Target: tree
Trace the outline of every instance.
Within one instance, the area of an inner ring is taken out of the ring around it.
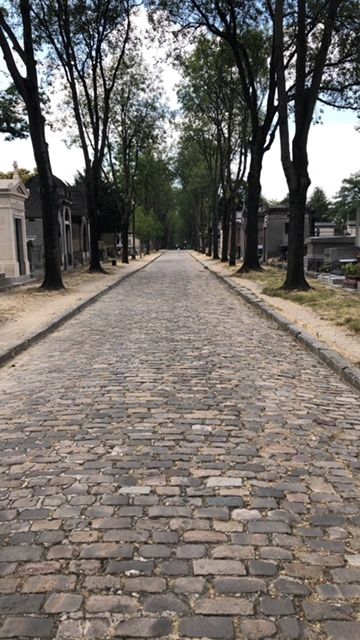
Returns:
[[[216,141],[216,132],[213,125],[203,118],[196,121],[183,122],[182,127],[182,143],[184,152],[190,151],[190,157],[195,153],[194,158],[199,166],[201,178],[207,186],[207,193],[205,199],[201,193],[200,210],[202,214],[207,210],[207,224],[208,228],[207,235],[207,255],[211,256],[215,259],[219,259],[218,248],[218,219],[219,193],[221,184],[219,146]],[[192,167],[190,166],[186,169],[192,171]]]
[[[181,244],[187,239],[191,246],[205,253],[207,249],[211,247],[211,234],[212,230],[211,223],[211,202],[212,176],[209,172],[208,165],[196,138],[184,128],[180,137],[175,169],[178,181],[180,185],[177,193],[177,201],[182,233]]]
[[[329,220],[330,209],[330,205],[327,197],[323,189],[319,187],[315,187],[311,196],[308,202],[309,207],[313,210],[314,214],[314,219],[317,221],[325,221]]]
[[[60,65],[71,99],[71,107],[77,127],[78,138],[84,156],[85,170],[85,192],[91,232],[90,271],[102,271],[98,243],[100,232],[100,189],[102,169],[106,148],[113,97],[130,37],[131,19],[132,10],[137,6],[136,0],[34,0],[33,7],[36,16],[39,32],[51,48],[53,69]]]
[[[156,242],[161,236],[163,232],[162,226],[155,214],[154,211],[145,212],[142,206],[136,209],[135,226],[136,236],[139,238],[141,245],[145,247],[146,254],[150,254],[151,243],[155,244]]]
[[[175,201],[173,184],[174,174],[172,165],[173,161],[163,144],[157,143],[158,144],[148,146],[139,158],[138,169],[135,181],[135,201],[137,206],[142,207],[145,215],[152,212],[159,223],[159,229],[161,229],[161,234],[154,237],[154,241],[157,248],[173,248],[174,244],[174,237],[177,233],[177,224],[175,212]]]
[[[287,276],[283,288],[288,290],[309,288],[304,273],[304,223],[307,192],[310,184],[307,147],[309,131],[313,120],[315,106],[321,91],[324,72],[328,61],[337,71],[342,67],[338,59],[336,38],[332,51],[331,46],[339,10],[343,0],[325,0],[315,3],[304,0],[276,0],[273,14],[275,39],[275,62],[278,98],[279,121],[282,165],[289,189],[289,198],[290,208]],[[290,145],[289,123],[288,86],[294,77],[293,106],[295,131]],[[295,50],[287,46],[288,41],[295,43]],[[290,48],[291,54],[288,58],[286,53]]]
[[[330,211],[330,215],[339,230],[343,231],[346,225],[349,220],[356,220],[357,210],[360,204],[360,171],[359,171],[344,179],[341,186],[334,199]]]
[[[19,37],[16,30],[12,25],[12,15],[4,8],[0,8],[0,46],[9,72],[11,76],[15,87],[25,106],[28,119],[30,135],[39,177],[40,191],[40,198],[42,210],[45,260],[45,273],[42,288],[54,290],[63,288],[60,263],[60,256],[56,186],[53,178],[45,131],[45,120],[42,107],[34,45],[33,25],[30,0],[19,0],[14,8],[20,21],[14,19],[14,23],[19,22]]]
[[[247,181],[246,206],[247,228],[245,257],[242,270],[260,269],[257,246],[258,242],[258,212],[261,189],[261,173],[264,154],[270,148],[275,136],[277,107],[275,102],[276,94],[274,59],[274,41],[271,21],[266,1],[242,0],[219,0],[212,2],[205,0],[147,0],[149,5],[156,10],[161,10],[160,16],[167,15],[170,21],[180,26],[179,34],[183,29],[192,30],[205,28],[216,37],[226,42],[232,51],[242,88],[244,100],[249,111],[250,125],[250,136],[249,145],[251,157]]]
[[[150,149],[155,147],[158,142],[163,120],[165,116],[165,110],[161,103],[159,88],[149,69],[135,49],[129,55],[119,74],[120,81],[114,101],[110,128],[107,140],[108,162],[109,173],[115,187],[121,212],[122,258],[123,263],[128,263],[128,241],[130,220],[134,220],[136,200],[136,179],[138,174],[140,158]]]
[[[229,250],[229,231],[231,225],[230,263],[235,264],[236,253],[235,240],[235,220],[237,193],[245,175],[248,145],[248,114],[242,96],[242,89],[230,50],[223,42],[203,37],[198,40],[195,50],[181,62],[184,78],[179,94],[185,118],[197,122],[199,127],[207,129],[209,138],[213,128],[219,159],[219,173],[222,196],[219,202],[222,216],[223,240],[221,254],[221,261],[227,261]],[[213,197],[218,201],[218,188]],[[213,228],[213,238],[218,229]]]

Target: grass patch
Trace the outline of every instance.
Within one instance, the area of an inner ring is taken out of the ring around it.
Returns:
[[[294,302],[294,303],[307,306],[314,310],[321,318],[329,321],[339,326],[343,326],[355,333],[360,333],[360,295],[352,292],[330,287],[311,279],[310,282],[312,288],[307,291],[296,291],[290,292],[279,289],[285,280],[285,272],[280,272],[275,269],[269,268],[261,272],[252,272],[249,274],[242,274],[242,278],[258,282],[263,285],[262,293],[270,296],[277,297]]]

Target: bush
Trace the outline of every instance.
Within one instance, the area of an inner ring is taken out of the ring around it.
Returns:
[[[347,264],[343,267],[343,271],[345,275],[345,276],[349,276],[351,277],[356,276],[360,277],[360,262],[356,263],[351,263]]]

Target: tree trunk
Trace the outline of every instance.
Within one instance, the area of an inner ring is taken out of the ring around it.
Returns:
[[[64,288],[61,272],[58,211],[56,187],[52,174],[51,165],[48,150],[48,146],[45,137],[45,121],[41,113],[40,106],[35,99],[34,102],[28,109],[29,123],[29,129],[38,173],[40,190],[40,199],[42,211],[43,237],[44,243],[45,265],[45,271],[44,278],[41,288],[48,290],[56,290]]]
[[[210,257],[212,256],[212,229],[211,225],[209,225],[208,230],[208,245],[206,253],[207,256]]]
[[[264,152],[264,144],[262,138],[258,138],[254,143],[251,154],[251,159],[247,182],[246,209],[246,237],[245,254],[244,263],[238,272],[248,272],[252,270],[262,270],[259,262],[258,251],[258,213],[260,201],[261,189],[261,184],[260,179],[262,167],[262,163]]]
[[[58,212],[58,206],[55,181],[53,177],[47,142],[45,135],[45,119],[42,113],[33,43],[31,15],[31,8],[28,0],[21,0],[20,9],[23,26],[24,56],[26,71],[26,80],[22,78],[18,72],[8,44],[2,43],[2,49],[4,57],[16,87],[24,101],[28,115],[30,135],[39,178],[40,198],[42,213],[44,249],[45,261],[45,270],[44,279],[41,287],[48,290],[57,290],[65,288],[62,281],[60,251]]]
[[[236,201],[232,196],[230,203],[230,243],[229,262],[229,266],[236,266]]]
[[[221,259],[222,262],[227,262],[228,258],[229,244],[229,226],[230,222],[229,209],[229,203],[227,199],[224,203],[223,210],[222,236]]]
[[[122,252],[122,263],[127,264],[129,263],[128,239],[129,233],[129,224],[128,219],[127,219],[123,221],[121,229]]]
[[[282,288],[286,290],[308,290],[310,287],[305,278],[304,269],[304,228],[307,193],[310,183],[307,167],[308,163],[306,148],[295,139],[293,145],[292,180],[288,181],[289,193],[289,204],[290,208],[289,221],[288,256],[287,274],[285,282]]]
[[[219,259],[218,238],[218,215],[217,202],[214,198],[213,206],[212,219],[212,255],[213,259],[217,260]]]
[[[90,235],[90,255],[89,272],[97,272],[104,273],[104,269],[102,268],[100,260],[99,241],[100,237],[98,216],[96,212],[88,210],[89,217]]]
[[[98,189],[99,181],[98,177],[96,174],[96,168],[92,167],[86,172],[85,183],[85,193],[90,230],[90,257],[89,272],[99,272],[104,273],[104,270],[101,265],[100,260],[99,242],[101,233],[100,227],[99,210],[99,187]]]

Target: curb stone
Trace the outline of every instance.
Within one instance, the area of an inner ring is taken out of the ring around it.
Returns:
[[[22,353],[39,341],[55,331],[66,322],[76,316],[83,310],[95,302],[100,298],[121,284],[125,280],[131,276],[141,271],[163,255],[163,253],[159,253],[154,258],[138,268],[130,272],[122,274],[116,281],[107,286],[103,289],[85,300],[75,307],[64,313],[44,327],[44,328],[21,341],[14,344],[9,348],[0,351],[0,367],[4,366],[18,355]]]
[[[269,318],[312,353],[353,387],[360,392],[360,371],[349,361],[330,348],[324,343],[318,340],[305,331],[293,324],[280,314],[274,310],[253,292],[249,292],[244,286],[239,286],[232,281],[228,276],[224,276],[212,269],[209,265],[204,263],[194,254],[190,252],[188,253],[207,270],[225,284],[236,294],[240,296],[260,313]]]

